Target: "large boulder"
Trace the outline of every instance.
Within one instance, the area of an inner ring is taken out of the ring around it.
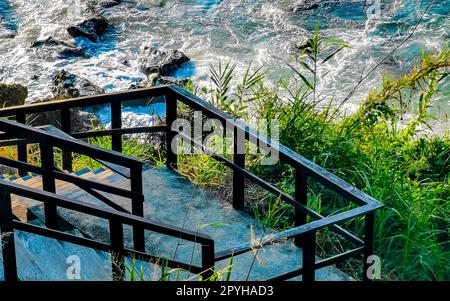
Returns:
[[[78,37],[83,37],[87,38],[93,42],[96,42],[99,37],[104,33],[105,33],[109,25],[108,20],[104,17],[100,15],[96,15],[80,23],[70,27],[67,30],[70,35],[75,38]]]
[[[17,84],[8,84],[0,83],[0,108],[12,106],[23,105],[25,102],[25,100],[28,96],[28,89],[25,87],[21,85]]]
[[[97,86],[88,80],[73,74],[65,70],[62,70],[57,72],[53,78],[53,84],[52,91],[55,96],[68,95],[71,97],[75,97],[90,96],[105,93],[105,90]]]
[[[140,61],[141,69],[148,75],[155,73],[157,73],[162,76],[169,76],[184,63],[188,62],[191,59],[182,52],[177,50],[170,50],[166,52],[160,50],[152,47],[145,47],[144,51],[139,60]]]
[[[82,132],[91,130],[97,128],[100,124],[100,119],[93,113],[82,111],[78,109],[71,109],[71,118],[72,132]],[[60,112],[58,111],[50,111],[42,113],[37,114],[33,114],[28,117],[28,123],[34,126],[48,125],[52,125],[56,127],[60,128],[61,122],[60,116]],[[33,103],[42,103],[70,98],[72,96],[66,95],[62,95],[57,97],[43,100],[39,100]]]
[[[55,52],[59,58],[67,57],[81,57],[85,56],[85,52],[83,48],[74,46],[63,41],[57,40],[51,37],[44,40],[39,40],[35,42],[31,45],[32,48],[36,48],[41,50]]]

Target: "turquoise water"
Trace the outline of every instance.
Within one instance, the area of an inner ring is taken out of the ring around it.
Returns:
[[[16,30],[18,26],[18,20],[13,7],[11,5],[8,0],[0,0],[0,27],[2,27],[9,30]]]
[[[68,3],[81,3],[81,8],[85,7],[87,0],[34,0],[0,0],[0,14],[1,26],[18,31],[14,39],[0,40],[0,81],[21,83],[27,85],[30,91],[29,101],[51,96],[50,84],[52,73],[63,68],[78,75],[85,77],[107,90],[126,90],[132,82],[145,78],[139,67],[139,56],[145,46],[151,45],[165,49],[179,49],[191,57],[192,61],[175,72],[176,77],[192,76],[194,81],[201,86],[209,85],[208,72],[211,64],[231,60],[236,63],[238,74],[242,74],[250,62],[256,65],[263,65],[271,81],[291,74],[287,63],[292,62],[293,46],[310,36],[315,24],[319,21],[323,35],[336,37],[346,40],[351,46],[325,65],[322,72],[330,72],[319,85],[321,95],[338,101],[346,96],[360,76],[372,67],[395,46],[402,41],[415,24],[419,15],[430,0],[417,1],[413,0],[383,0],[379,14],[374,15],[369,12],[370,5],[363,1],[322,1],[318,8],[309,12],[293,11],[292,6],[298,0],[174,0],[170,1],[152,0],[129,0],[118,6],[108,9],[104,13],[114,26],[96,44],[81,38],[73,42],[85,48],[89,57],[81,59],[63,59],[44,56],[28,46],[36,40],[51,36],[65,40],[69,39],[66,34],[67,24],[84,19],[80,13],[83,9],[76,9]],[[422,48],[431,53],[442,49],[450,42],[450,0],[440,0],[435,2],[412,38],[370,77],[360,88],[350,102],[350,106],[356,106],[370,89],[378,86],[382,76],[408,71],[420,55]],[[445,113],[450,113],[449,95],[444,93],[442,97],[435,100],[435,111],[443,121]],[[449,84],[445,83],[443,89],[448,90]]]

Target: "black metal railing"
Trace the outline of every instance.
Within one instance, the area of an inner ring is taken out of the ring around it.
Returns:
[[[364,279],[368,281],[366,271],[369,264],[367,260],[373,253],[375,216],[375,211],[383,206],[379,202],[331,173],[284,146],[277,143],[255,131],[217,108],[179,87],[170,85],[109,94],[8,108],[0,110],[0,117],[14,117],[19,122],[25,122],[27,115],[57,110],[61,113],[61,129],[76,138],[111,136],[113,150],[121,152],[123,135],[155,132],[166,132],[167,156],[166,160],[168,168],[177,169],[177,151],[170,146],[175,137],[181,137],[233,170],[233,208],[240,210],[244,209],[245,195],[244,180],[248,180],[258,185],[265,190],[281,198],[281,200],[295,207],[295,227],[264,239],[258,244],[249,243],[216,253],[213,260],[217,261],[286,239],[294,239],[296,244],[304,249],[303,263],[301,268],[274,279],[288,279],[302,274],[305,281],[315,280],[315,270],[338,263],[351,257],[363,255]],[[232,160],[208,151],[205,146],[179,132],[172,125],[177,118],[179,101],[192,109],[201,111],[204,116],[218,120],[230,128],[234,134],[234,151]],[[270,183],[245,169],[245,153],[240,152],[238,148],[238,138],[275,150],[282,162],[294,168],[296,173],[295,196],[288,195]],[[122,104],[129,101],[144,100],[164,95],[166,103],[166,125],[148,127],[122,128],[121,110]],[[350,210],[325,217],[311,209],[307,205],[308,178],[312,178],[358,206]],[[95,130],[79,133],[71,133],[70,118],[63,118],[71,115],[70,109],[83,108],[107,104],[111,105],[111,130]],[[355,245],[355,249],[316,262],[316,232],[326,227],[347,239]],[[361,216],[365,217],[365,236],[361,239],[339,225],[344,222]],[[63,155],[64,169],[71,170],[72,150],[67,148]],[[19,161],[26,162],[26,144],[17,142],[19,150]],[[306,223],[308,215],[314,221]]]
[[[38,143],[40,149],[39,156],[41,167],[7,158],[0,157],[0,164],[12,167],[27,173],[31,172],[42,176],[42,182],[43,190],[56,193],[56,180],[72,183],[91,194],[104,203],[113,208],[119,211],[128,212],[127,210],[97,191],[101,191],[131,199],[131,212],[138,216],[143,216],[143,204],[144,200],[142,184],[142,174],[143,162],[137,159],[115,152],[96,147],[82,141],[57,136],[41,129],[32,127],[9,120],[0,119],[0,128],[3,138],[12,138],[19,139],[21,143],[19,147],[26,146],[32,144]],[[55,148],[59,148],[65,153],[76,153],[93,158],[97,159],[106,164],[111,163],[115,166],[120,166],[129,171],[127,173],[121,172],[129,178],[131,185],[131,189],[127,190],[98,182],[85,179],[72,175],[66,173],[56,168],[55,163],[54,152]],[[44,205],[45,217],[45,223],[47,227],[57,229],[57,215],[56,206],[49,204]],[[133,232],[135,249],[140,250],[144,250],[144,237],[142,229],[135,228]],[[10,140],[8,144],[15,143]]]
[[[63,196],[48,192],[27,187],[11,182],[0,180],[0,229],[5,281],[18,281],[14,234],[15,230],[22,231],[94,249],[99,251],[111,253],[112,277],[117,280],[124,280],[126,271],[124,257],[142,260],[155,264],[166,265],[172,268],[181,268],[196,274],[200,274],[207,279],[212,276],[214,263],[214,241],[207,235],[159,223],[151,222],[150,220],[127,213],[119,212],[115,210],[75,201]],[[11,195],[17,195],[43,202],[45,206],[68,209],[107,220],[109,224],[110,242],[106,243],[70,234],[54,229],[41,227],[19,221],[14,216],[12,212]],[[198,266],[148,254],[143,250],[130,249],[125,247],[123,225],[129,225],[136,228],[159,233],[179,239],[189,241],[201,245],[202,265]]]

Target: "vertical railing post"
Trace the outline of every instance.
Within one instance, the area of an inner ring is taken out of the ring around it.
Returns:
[[[166,141],[167,159],[166,164],[167,168],[172,169],[177,169],[177,145],[175,142],[173,143],[177,133],[171,129],[173,123],[177,118],[177,100],[175,96],[171,93],[166,96],[166,124],[168,128],[166,134]]]
[[[17,271],[16,255],[15,250],[14,231],[12,223],[13,217],[11,205],[11,197],[9,192],[6,188],[1,188],[0,191],[0,239],[0,243],[2,250],[2,256],[4,271],[4,280],[10,282],[18,280]]]
[[[61,109],[61,127],[62,131],[70,135],[71,133],[71,115],[70,108],[69,107]],[[72,152],[69,150],[62,149],[62,162],[63,170],[68,170],[66,171],[72,172]]]
[[[143,206],[144,202],[143,190],[142,175],[142,165],[140,164],[135,167],[131,168],[131,175],[130,179],[131,183],[131,190],[134,194],[139,195],[132,199],[132,214],[140,217],[144,217],[144,210]],[[133,241],[135,250],[145,252],[145,233],[143,228],[139,226],[133,226]]]
[[[42,167],[45,171],[42,175],[43,190],[48,192],[55,193],[56,191],[55,178],[53,172],[55,168],[54,163],[54,152],[53,146],[45,142],[40,144],[41,158],[41,163]],[[45,223],[48,228],[56,229],[58,225],[57,208],[55,204],[46,203],[44,204],[45,218]]]
[[[307,282],[311,282],[315,280],[315,260],[316,236],[316,231],[311,231],[303,235],[304,239],[303,244],[303,265],[302,263],[303,271],[303,281]]]
[[[233,146],[233,161],[236,166],[242,169],[245,169],[245,132],[234,125]],[[243,210],[245,203],[245,175],[242,173],[235,170],[233,173],[233,208],[239,210]]]
[[[122,127],[122,106],[120,101],[114,101],[112,102],[111,103],[111,129],[121,129]],[[118,133],[119,134],[113,134],[111,138],[112,140],[112,150],[119,152],[122,152],[122,134]]]
[[[210,279],[214,274],[215,259],[214,242],[212,239],[209,243],[203,244],[202,245],[202,277],[204,281]]]
[[[24,145],[18,145],[17,149],[18,153],[18,161],[22,162],[27,163],[27,144],[22,144]],[[18,112],[16,116],[16,121],[19,123],[25,124],[26,122],[26,116],[24,112]],[[24,176],[27,175],[27,170],[19,169],[18,172],[20,176]]]
[[[364,281],[368,281],[372,280],[368,274],[368,270],[370,267],[372,263],[368,261],[369,257],[373,255],[374,251],[374,238],[375,218],[375,214],[374,212],[370,212],[365,215],[365,224],[364,247],[364,259],[363,268],[364,266],[363,275],[363,279]]]
[[[110,233],[111,253],[112,275],[113,280],[121,281],[125,280],[125,267],[124,248],[124,244],[123,225],[118,221],[114,219],[110,219],[109,222]]]
[[[296,167],[295,172],[295,200],[302,205],[307,206],[307,182],[308,178],[305,171],[299,167]],[[305,213],[297,208],[295,208],[295,227],[300,226],[306,224],[307,216]],[[294,240],[296,247],[302,247],[304,238],[303,236],[297,236]]]

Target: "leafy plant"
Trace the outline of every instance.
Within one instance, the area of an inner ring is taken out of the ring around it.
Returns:
[[[300,52],[296,58],[296,60],[301,66],[313,79],[309,79],[304,74],[291,65],[289,65],[295,72],[309,89],[312,90],[313,96],[313,102],[316,102],[317,98],[318,68],[334,57],[343,49],[349,47],[347,43],[341,39],[326,37],[322,37],[320,34],[319,24],[317,23],[313,37],[308,39],[305,43],[297,47]],[[323,77],[327,75],[324,73]]]
[[[202,89],[196,92],[215,95],[211,102],[230,113],[248,120],[263,118],[278,120],[280,125],[280,142],[359,188],[384,203],[385,208],[377,212],[376,235],[376,254],[382,258],[382,279],[419,280],[439,280],[450,279],[450,202],[450,139],[448,131],[437,137],[428,121],[435,118],[430,112],[435,96],[442,92],[439,88],[444,81],[448,80],[448,69],[450,65],[449,49],[445,49],[439,53],[422,55],[421,59],[412,70],[396,78],[385,78],[380,87],[370,92],[354,115],[347,115],[332,106],[330,101],[325,107],[319,104],[324,102],[317,93],[315,84],[320,80],[318,70],[322,63],[330,60],[347,46],[343,41],[328,40],[332,45],[327,47],[327,39],[321,38],[318,29],[309,40],[298,59],[303,70],[295,68],[297,77],[303,84],[299,87],[284,79],[268,85],[262,75],[245,95],[245,110],[235,110],[234,102],[233,83],[239,82],[228,68],[227,72],[216,72],[215,77],[223,75],[228,79],[214,81],[226,85],[216,91],[217,84],[213,84],[211,89]],[[246,189],[247,199],[251,200],[250,213],[267,226],[279,229],[289,228],[293,222],[292,209],[282,205],[276,197],[264,195],[258,190]],[[218,186],[225,191],[229,190],[231,172],[206,155],[182,158],[187,164],[180,164],[180,170],[202,184]],[[352,208],[347,201],[323,188],[320,184],[312,182],[308,184],[308,206],[324,216]],[[271,181],[275,186],[292,195],[295,187],[294,173],[284,165],[260,166],[253,156],[247,155],[246,168]],[[321,256],[332,256],[336,250],[343,251],[348,247],[345,242],[325,231],[318,236]],[[363,219],[355,219],[346,223],[345,227],[362,236],[364,227]],[[340,267],[356,277],[360,277],[360,263],[351,260]],[[404,118],[406,112],[415,112],[414,117],[408,120]],[[221,195],[230,201],[231,193]],[[226,99],[225,105],[216,99]]]

